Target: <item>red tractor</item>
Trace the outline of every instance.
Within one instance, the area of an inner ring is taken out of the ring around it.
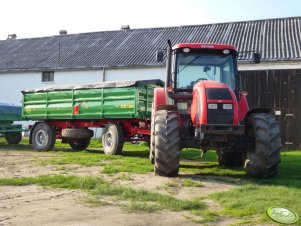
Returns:
[[[262,178],[270,177],[276,174],[280,162],[281,140],[279,126],[275,119],[270,113],[271,109],[267,108],[259,108],[249,109],[245,95],[240,90],[240,80],[237,69],[237,52],[235,47],[231,45],[188,43],[176,44],[173,48],[169,40],[167,52],[167,74],[164,88],[156,88],[154,92],[153,107],[151,126],[150,159],[155,166],[155,172],[162,176],[178,176],[180,161],[180,151],[184,148],[198,148],[204,151],[211,150],[216,150],[219,164],[223,166],[243,166],[249,175]]]

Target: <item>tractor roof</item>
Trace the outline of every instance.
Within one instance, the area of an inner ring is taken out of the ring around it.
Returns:
[[[227,49],[236,51],[236,50],[235,46],[231,45],[222,44],[206,43],[179,43],[173,46],[173,50],[178,49],[186,48],[195,49],[215,49],[220,50]]]

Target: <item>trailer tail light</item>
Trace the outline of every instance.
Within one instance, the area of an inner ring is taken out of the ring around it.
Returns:
[[[217,109],[218,107],[218,105],[216,104],[208,104],[208,109]]]
[[[33,125],[28,125],[28,129],[32,129]]]
[[[76,104],[73,108],[73,114],[75,115],[79,114],[79,106],[77,105]]]

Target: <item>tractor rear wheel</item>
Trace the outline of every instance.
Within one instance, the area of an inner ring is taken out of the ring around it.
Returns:
[[[8,144],[19,144],[21,142],[22,138],[22,133],[20,132],[7,132],[9,133],[5,133],[5,138]]]
[[[104,151],[104,153],[110,155],[114,155],[121,154],[122,152],[123,147],[124,143],[124,133],[123,129],[121,125],[117,123],[112,123],[110,124],[109,124],[104,128],[102,136],[102,143]]]
[[[166,176],[168,177],[177,176],[179,171],[180,155],[180,129],[178,119],[178,114],[176,111],[158,110],[155,115],[154,129],[155,137],[155,163],[154,170],[155,168],[155,173],[161,176]]]
[[[278,165],[280,162],[281,140],[279,126],[274,117],[268,114],[264,113],[257,113],[249,116],[247,123],[248,129],[248,136],[251,140],[249,147],[247,151],[247,155],[244,166],[247,173],[251,176],[262,178],[273,177],[276,173],[277,175]]]
[[[90,138],[71,138],[73,139],[69,139],[68,142],[70,146],[72,149],[77,151],[84,150],[89,146],[90,142]]]
[[[217,151],[218,161],[220,166],[243,166],[243,153],[239,152],[233,152],[221,151]]]

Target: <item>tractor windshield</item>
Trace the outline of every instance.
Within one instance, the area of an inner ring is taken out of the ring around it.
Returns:
[[[227,84],[235,91],[235,74],[233,62],[233,55],[229,54],[225,54],[197,53],[179,53],[178,55],[176,72],[176,85],[177,89],[188,90],[192,89],[194,84],[198,81],[211,80],[216,81]]]

